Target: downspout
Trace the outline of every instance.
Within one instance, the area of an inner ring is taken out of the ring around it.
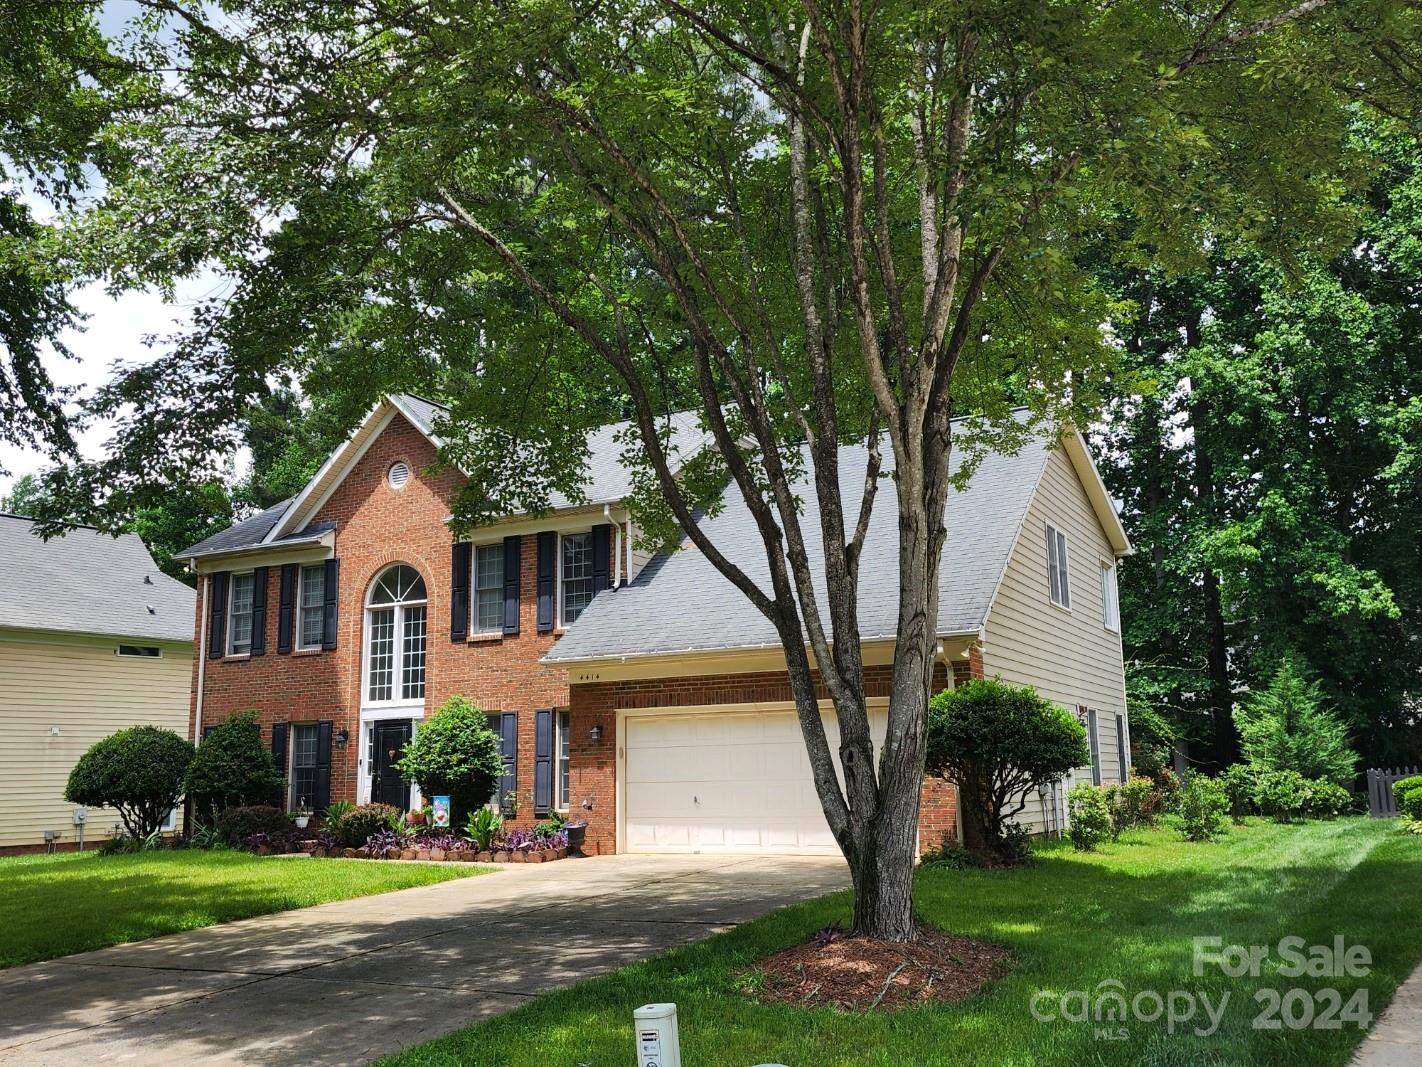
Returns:
[[[956,688],[952,660],[946,649],[944,642],[940,640],[937,646],[937,655],[945,667],[946,677],[948,688]],[[961,845],[964,841],[961,803],[960,799],[961,795],[955,782],[954,784],[955,798],[955,831],[957,842]]]
[[[210,592],[210,577],[206,575],[199,576],[201,593],[199,600],[202,606],[200,618],[200,643],[195,652],[197,659],[197,676],[193,736],[194,745],[200,741],[202,729],[206,654],[208,642],[208,625],[210,613],[207,607],[207,599]]]

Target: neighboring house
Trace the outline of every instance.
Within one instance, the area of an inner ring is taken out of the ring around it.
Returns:
[[[75,807],[62,796],[71,769],[90,744],[125,727],[147,723],[186,734],[192,672],[194,591],[161,572],[137,536],[112,537],[84,527],[45,542],[35,534],[30,519],[0,513],[0,731],[0,777],[7,785],[0,807],[0,851],[29,851],[45,846],[47,831],[60,849],[76,845]],[[84,829],[86,843],[97,843],[111,834],[118,820],[112,811],[90,809]]]
[[[196,735],[236,711],[253,707],[289,783],[287,803],[320,809],[335,799],[413,804],[421,799],[391,766],[422,719],[456,693],[487,710],[504,746],[505,772],[499,793],[520,825],[559,810],[588,819],[590,850],[835,852],[815,797],[774,630],[689,543],[651,559],[633,547],[637,534],[625,505],[632,478],[621,462],[623,425],[605,427],[590,435],[588,467],[579,500],[558,498],[547,515],[511,517],[452,544],[447,521],[462,475],[447,468],[433,474],[440,407],[412,396],[394,396],[378,405],[299,495],[181,553],[200,576],[193,726]],[[1080,435],[1069,431],[1054,448],[1041,441],[1012,456],[988,455],[964,492],[951,494],[941,593],[942,686],[984,673],[1027,684],[1080,713],[1092,736],[1093,764],[1078,776],[1110,783],[1121,776],[1128,739],[1114,566],[1131,548]],[[861,567],[861,623],[872,709],[883,724],[894,630],[896,520],[890,497],[876,508]],[[732,488],[725,508],[704,523],[715,543],[755,576],[767,569],[745,505]],[[952,787],[927,782],[921,840],[932,845],[957,826]],[[1036,831],[1060,826],[1060,791],[1034,799],[1021,820]],[[706,443],[693,418],[678,416],[672,438],[682,461]],[[862,483],[864,450],[846,447],[842,464],[847,491]],[[806,506],[807,536],[813,543],[815,508]]]

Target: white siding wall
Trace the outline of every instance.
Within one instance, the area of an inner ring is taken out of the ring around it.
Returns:
[[[190,649],[165,646],[159,659],[116,657],[117,640],[102,644],[52,643],[0,633],[0,783],[0,846],[41,843],[44,829],[60,831],[63,844],[75,840],[71,806],[62,797],[71,767],[92,743],[122,728],[139,724],[158,725],[187,736],[192,659]],[[85,844],[107,837],[118,817],[108,809],[89,809]]]
[[[1043,696],[1075,712],[1082,704],[1097,711],[1103,785],[1120,781],[1115,716],[1126,714],[1121,635],[1104,628],[1100,567],[1113,560],[1112,549],[1070,461],[1060,448],[1052,451],[986,624],[983,657],[985,674],[1016,685],[1031,684]],[[1067,535],[1071,610],[1052,604],[1048,582],[1046,528],[1049,523]],[[1045,830],[1039,800],[1034,795],[1018,819],[1031,832]],[[1073,781],[1091,781],[1090,766],[1075,771]],[[1129,723],[1124,724],[1129,745]]]

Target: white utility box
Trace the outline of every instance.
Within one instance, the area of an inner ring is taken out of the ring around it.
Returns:
[[[638,1057],[638,1067],[681,1067],[678,1030],[677,1009],[675,1003],[657,1003],[642,1006],[634,1010],[634,1024]]]

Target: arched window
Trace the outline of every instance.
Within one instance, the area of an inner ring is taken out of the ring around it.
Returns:
[[[423,701],[425,686],[427,620],[426,587],[418,572],[406,564],[395,564],[380,573],[370,587],[366,609],[366,703],[383,704]]]

